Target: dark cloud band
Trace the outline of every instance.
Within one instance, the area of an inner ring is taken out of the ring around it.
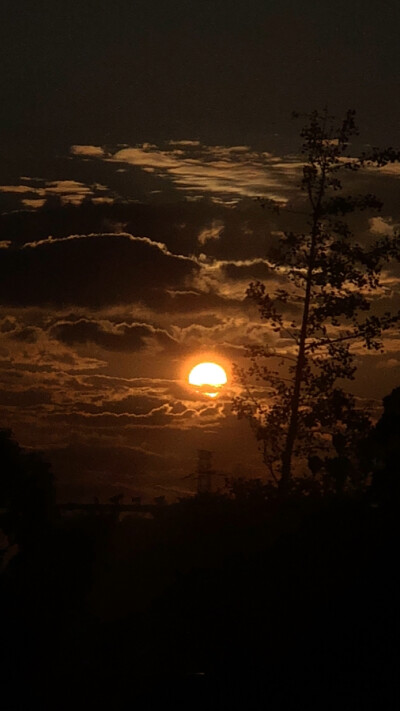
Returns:
[[[133,237],[127,234],[101,234],[99,235],[76,236],[58,240],[49,239],[18,249],[3,249],[0,265],[0,299],[5,304],[22,306],[51,304],[61,306],[74,304],[98,308],[108,305],[122,304],[140,300],[141,296],[156,286],[165,288],[182,286],[199,270],[195,260],[172,254],[161,244],[145,238]]]

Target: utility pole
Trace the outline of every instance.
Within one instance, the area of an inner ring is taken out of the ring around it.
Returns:
[[[212,468],[212,452],[207,450],[198,450],[197,480],[197,494],[212,493],[212,476],[216,473]]]

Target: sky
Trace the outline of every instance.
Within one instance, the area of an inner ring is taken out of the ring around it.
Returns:
[[[307,112],[326,106],[337,116],[354,107],[361,132],[355,150],[373,145],[400,146],[400,44],[400,7],[398,2],[286,0],[123,1],[39,2],[3,0],[0,11],[1,92],[0,229],[0,418],[24,446],[42,449],[54,467],[60,498],[77,500],[120,493],[147,498],[193,491],[197,448],[211,449],[219,476],[264,474],[260,454],[248,424],[231,413],[231,400],[238,390],[232,380],[232,365],[243,362],[245,345],[270,337],[244,293],[250,280],[261,279],[275,286],[267,257],[282,230],[296,227],[294,215],[264,211],[256,199],[262,195],[290,207],[298,205],[301,170],[298,135],[301,123],[291,120],[291,111]],[[399,221],[399,166],[390,165],[354,179],[353,188],[376,192],[385,204],[380,215],[361,215],[353,226],[361,241],[394,231]],[[386,339],[386,355],[359,353],[356,396],[374,406],[399,382],[400,348],[395,332]],[[228,386],[212,401],[186,384],[189,368],[201,360],[216,360],[228,370]],[[388,266],[379,308],[399,306],[398,266]]]

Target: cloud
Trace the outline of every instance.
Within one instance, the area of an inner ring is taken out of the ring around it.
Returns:
[[[4,334],[12,332],[16,330],[17,326],[17,321],[15,317],[6,316],[4,319],[0,319],[0,332],[4,333]]]
[[[89,412],[56,413],[49,418],[55,423],[60,422],[81,428],[111,429],[132,428],[163,428],[188,429],[195,424],[199,427],[206,427],[220,419],[221,412],[218,404],[198,409],[185,409],[180,412],[175,412],[169,403],[165,403],[143,414],[111,412],[104,411],[93,414]]]
[[[38,339],[39,330],[34,327],[30,326],[26,326],[24,327],[13,331],[12,336],[15,340],[27,343],[35,343]]]
[[[239,309],[242,305],[241,300],[232,298],[218,294],[214,291],[202,291],[193,289],[187,290],[169,290],[164,291],[155,289],[143,295],[143,303],[153,309],[161,308],[163,312],[174,314],[191,314],[192,319],[199,314],[203,314],[206,312],[225,312],[231,309]]]
[[[0,405],[10,407],[36,407],[39,405],[48,404],[52,402],[52,396],[50,390],[42,387],[35,388],[34,387],[24,390],[0,390]]]
[[[221,269],[225,278],[235,281],[240,280],[250,281],[253,280],[259,280],[264,281],[270,279],[271,277],[276,278],[276,275],[266,261],[262,260],[255,260],[244,263],[226,262],[221,265]]]
[[[45,199],[23,199],[22,202],[23,205],[28,208],[38,209],[42,207],[46,203]]]
[[[396,358],[388,358],[387,360],[383,360],[378,362],[377,366],[377,369],[384,369],[388,368],[391,369],[400,367],[400,360]]]
[[[303,230],[304,195],[295,188],[301,166],[294,156],[286,160],[242,146],[207,146],[187,140],[162,145],[121,146],[111,152],[98,146],[74,146],[64,176],[51,173],[52,180],[21,178],[21,186],[4,186],[3,200],[47,201],[43,210],[8,213],[1,216],[3,243],[0,264],[0,297],[5,305],[0,314],[2,393],[0,397],[1,421],[14,427],[23,445],[47,447],[66,488],[69,476],[76,479],[74,499],[88,482],[86,499],[96,481],[112,489],[120,485],[142,490],[155,485],[169,486],[173,477],[193,471],[197,448],[208,448],[221,456],[221,469],[235,456],[239,460],[244,450],[252,466],[258,451],[246,422],[238,422],[230,413],[229,402],[235,387],[231,382],[214,403],[187,386],[185,378],[190,364],[206,355],[224,363],[246,364],[244,345],[263,343],[289,349],[289,342],[260,321],[256,306],[245,299],[246,284],[260,278],[272,290],[281,284],[269,261],[273,247],[284,230]],[[400,346],[396,335],[384,337],[389,350],[382,368],[378,355],[372,364],[361,351],[356,387],[380,396],[382,388],[388,391],[398,368]],[[380,175],[381,188],[390,187],[391,210],[373,218],[365,212],[352,221],[356,239],[365,244],[397,227],[397,178]],[[391,308],[398,302],[398,280],[390,264],[384,273],[385,289],[378,308]],[[252,199],[255,194],[274,195],[288,207],[275,213]],[[366,191],[358,175],[348,177],[353,195]],[[289,317],[296,305],[289,304],[284,313]],[[123,202],[113,202],[117,194],[128,198]],[[371,385],[371,367],[378,376]],[[73,460],[62,463],[70,451]],[[60,206],[69,194],[71,203]]]
[[[140,323],[113,325],[109,323],[102,323],[82,319],[72,322],[59,322],[50,328],[50,335],[68,345],[87,343],[94,343],[107,350],[116,351],[136,351],[144,348],[152,341],[156,341],[159,345],[173,349],[179,347],[177,343],[165,329],[158,329],[151,325]]]
[[[233,208],[204,199],[197,201],[176,200],[149,204],[135,202],[113,203],[114,198],[103,191],[89,203],[60,206],[59,201],[51,208],[48,202],[44,209],[33,212],[13,212],[1,216],[3,235],[15,246],[30,242],[37,242],[50,235],[58,239],[74,234],[128,233],[147,237],[155,242],[165,244],[173,254],[188,256],[204,254],[217,259],[238,260],[266,257],[269,246],[275,241],[274,235],[281,217],[261,209],[259,204],[251,200],[242,200]]]
[[[145,143],[134,146],[125,146],[110,153],[98,146],[82,145],[75,145],[70,149],[74,156],[86,159],[90,157],[124,166],[128,165],[155,176],[166,179],[172,183],[176,189],[190,196],[212,195],[214,200],[219,199],[229,202],[236,202],[245,196],[267,195],[283,203],[287,201],[294,179],[298,179],[301,164],[297,158],[290,156],[284,159],[266,152],[256,151],[246,146],[209,146],[202,144],[197,140],[177,140],[167,142],[161,146]]]
[[[395,225],[393,224],[391,219],[387,218],[386,219],[379,215],[374,217],[370,218],[369,223],[371,232],[376,236],[381,236],[385,235],[389,236],[393,236],[395,228]]]
[[[256,196],[269,193],[270,197],[283,202],[287,200],[294,178],[298,178],[300,162],[290,159],[284,161],[266,153],[258,153],[245,147],[206,146],[180,143],[180,149],[161,149],[155,146],[147,147],[141,146],[124,148],[116,152],[109,160],[138,166],[145,170],[153,171],[170,178],[177,188],[187,193],[220,195],[236,201],[244,196]]]
[[[38,209],[44,206],[47,200],[58,199],[61,204],[65,204],[80,205],[85,198],[92,198],[98,200],[105,199],[104,194],[108,191],[107,187],[99,183],[89,185],[81,181],[70,179],[48,181],[44,179],[36,178],[32,180],[24,178],[24,182],[28,182],[28,185],[23,184],[11,185],[4,185],[0,186],[0,193],[10,194],[16,196],[22,195],[29,196],[22,198],[22,205],[28,208]]]
[[[74,145],[70,148],[72,155],[77,156],[84,158],[102,158],[105,156],[105,152],[103,148],[99,146],[83,145]]]
[[[119,414],[134,414],[138,416],[148,415],[153,412],[157,411],[161,408],[168,404],[167,396],[163,395],[155,396],[141,393],[139,392],[127,394],[119,398],[115,398],[111,400],[104,400],[99,404],[95,403],[86,405],[85,410],[91,414],[97,414],[104,412]],[[181,412],[187,409],[183,404]],[[172,411],[176,410],[176,402]]]
[[[138,301],[148,292],[157,287],[165,288],[183,285],[199,270],[195,260],[173,254],[163,245],[146,238],[134,237],[128,234],[95,234],[56,239],[49,238],[18,249],[6,249],[0,263],[0,297],[3,303],[23,306],[52,304],[60,306],[79,304],[97,308],[109,304],[129,303],[133,300]]]
[[[40,192],[34,188],[30,186],[20,185],[2,185],[0,188],[0,192],[7,193],[14,193],[18,194],[19,193],[23,194],[25,193],[40,194],[44,194],[42,189]]]
[[[213,221],[210,227],[206,227],[199,233],[198,240],[201,245],[204,245],[208,240],[213,239],[218,239],[220,236],[224,228],[224,223],[219,220],[213,220]]]

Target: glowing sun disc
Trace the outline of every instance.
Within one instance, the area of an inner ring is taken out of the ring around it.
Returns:
[[[210,397],[214,397],[218,394],[214,389],[219,388],[227,383],[227,378],[225,370],[218,364],[211,362],[204,362],[196,365],[190,372],[188,379],[189,384],[196,386],[201,388],[204,394]],[[207,392],[207,386],[213,389],[211,392]]]

